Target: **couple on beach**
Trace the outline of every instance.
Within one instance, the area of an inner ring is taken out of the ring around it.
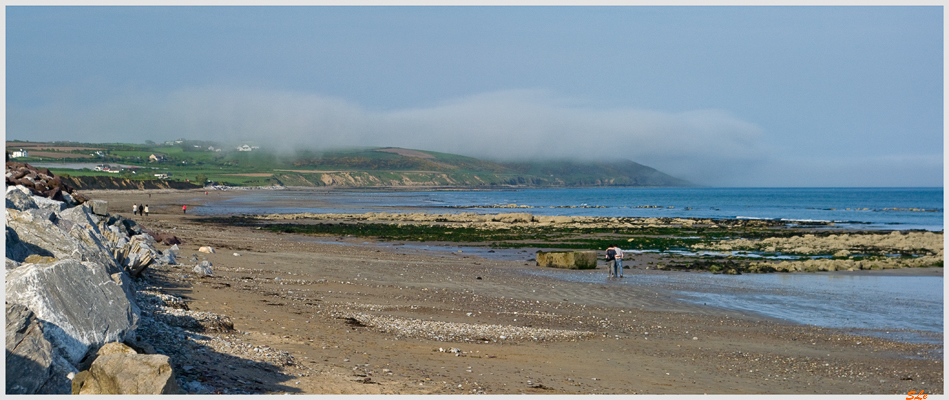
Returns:
[[[623,264],[622,266],[623,251],[614,244],[611,244],[606,251],[606,258],[609,275],[610,278],[616,277],[623,278]]]
[[[132,211],[134,216],[135,215],[147,216],[149,212],[148,204],[141,206],[137,204],[133,204]]]

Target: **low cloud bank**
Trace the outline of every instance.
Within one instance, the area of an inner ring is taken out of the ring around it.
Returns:
[[[486,93],[419,108],[375,112],[343,99],[294,92],[207,87],[184,89],[160,96],[129,92],[104,103],[84,105],[54,104],[28,109],[8,108],[8,138],[39,140],[68,140],[98,142],[141,142],[185,138],[224,141],[251,140],[260,145],[284,151],[300,148],[324,149],[345,146],[392,146],[453,153],[501,161],[523,159],[562,158],[586,160],[625,158],[693,182],[708,185],[729,184],[765,161],[762,129],[721,110],[700,110],[676,113],[627,108],[598,108],[544,91],[518,90]]]

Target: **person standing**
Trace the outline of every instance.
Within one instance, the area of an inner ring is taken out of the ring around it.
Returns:
[[[606,251],[606,257],[608,272],[608,277],[611,278],[615,277],[614,272],[616,261],[616,254],[615,245],[611,244]]]
[[[149,207],[146,203],[146,205],[144,205],[144,209],[143,209],[145,217],[146,216],[148,216],[149,212]]]
[[[138,206],[137,204],[133,204],[132,211],[133,212],[133,216],[138,214]]]
[[[183,214],[186,214],[187,209],[187,205],[183,205],[182,210],[183,210]]]
[[[623,251],[618,247],[614,245],[614,248],[616,252],[615,261],[616,268],[615,275],[620,278],[624,278],[623,271]]]

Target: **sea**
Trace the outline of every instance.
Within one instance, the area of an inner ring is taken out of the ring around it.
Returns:
[[[203,215],[280,213],[358,213],[365,212],[488,213],[527,212],[540,215],[598,216],[605,217],[676,217],[726,219],[760,219],[785,221],[789,224],[812,223],[819,229],[839,230],[850,229],[889,231],[920,230],[943,232],[943,188],[583,188],[575,189],[458,190],[250,190],[239,196],[210,200],[201,193],[194,200],[205,204],[194,208],[195,213]],[[605,274],[598,270],[580,273],[546,269],[528,269],[523,273],[541,275],[561,280],[663,288],[681,301],[750,313],[797,323],[838,329],[857,334],[879,336],[899,341],[942,344],[944,333],[944,285],[942,276],[910,276],[891,274],[861,274],[827,273],[718,275],[708,273],[674,272],[634,275],[636,279],[606,282]],[[520,257],[527,260],[532,254],[499,250],[494,252],[467,248],[464,252],[489,257]],[[458,251],[454,246],[450,248],[417,244],[431,251]]]
[[[578,188],[570,189],[477,190],[267,190],[249,191],[244,195],[194,210],[202,214],[242,214],[311,212],[315,213],[402,212],[452,213],[469,212],[484,213],[525,212],[540,215],[596,216],[601,217],[666,217],[732,219],[766,219],[793,222],[833,223],[831,228],[943,231],[943,188]]]

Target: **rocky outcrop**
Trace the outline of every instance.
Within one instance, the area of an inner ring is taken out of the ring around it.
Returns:
[[[895,253],[902,252],[918,254],[925,254],[943,257],[943,234],[934,232],[906,232],[894,231],[889,233],[879,234],[834,234],[823,236],[819,236],[812,234],[788,237],[774,237],[761,240],[738,239],[694,245],[693,249],[718,250],[746,250],[810,255],[819,254],[832,254],[836,257],[847,257],[854,253]]]
[[[538,266],[543,266],[547,267],[571,269],[595,269],[597,256],[595,251],[574,251],[550,252],[538,251],[536,255],[536,261]]]

